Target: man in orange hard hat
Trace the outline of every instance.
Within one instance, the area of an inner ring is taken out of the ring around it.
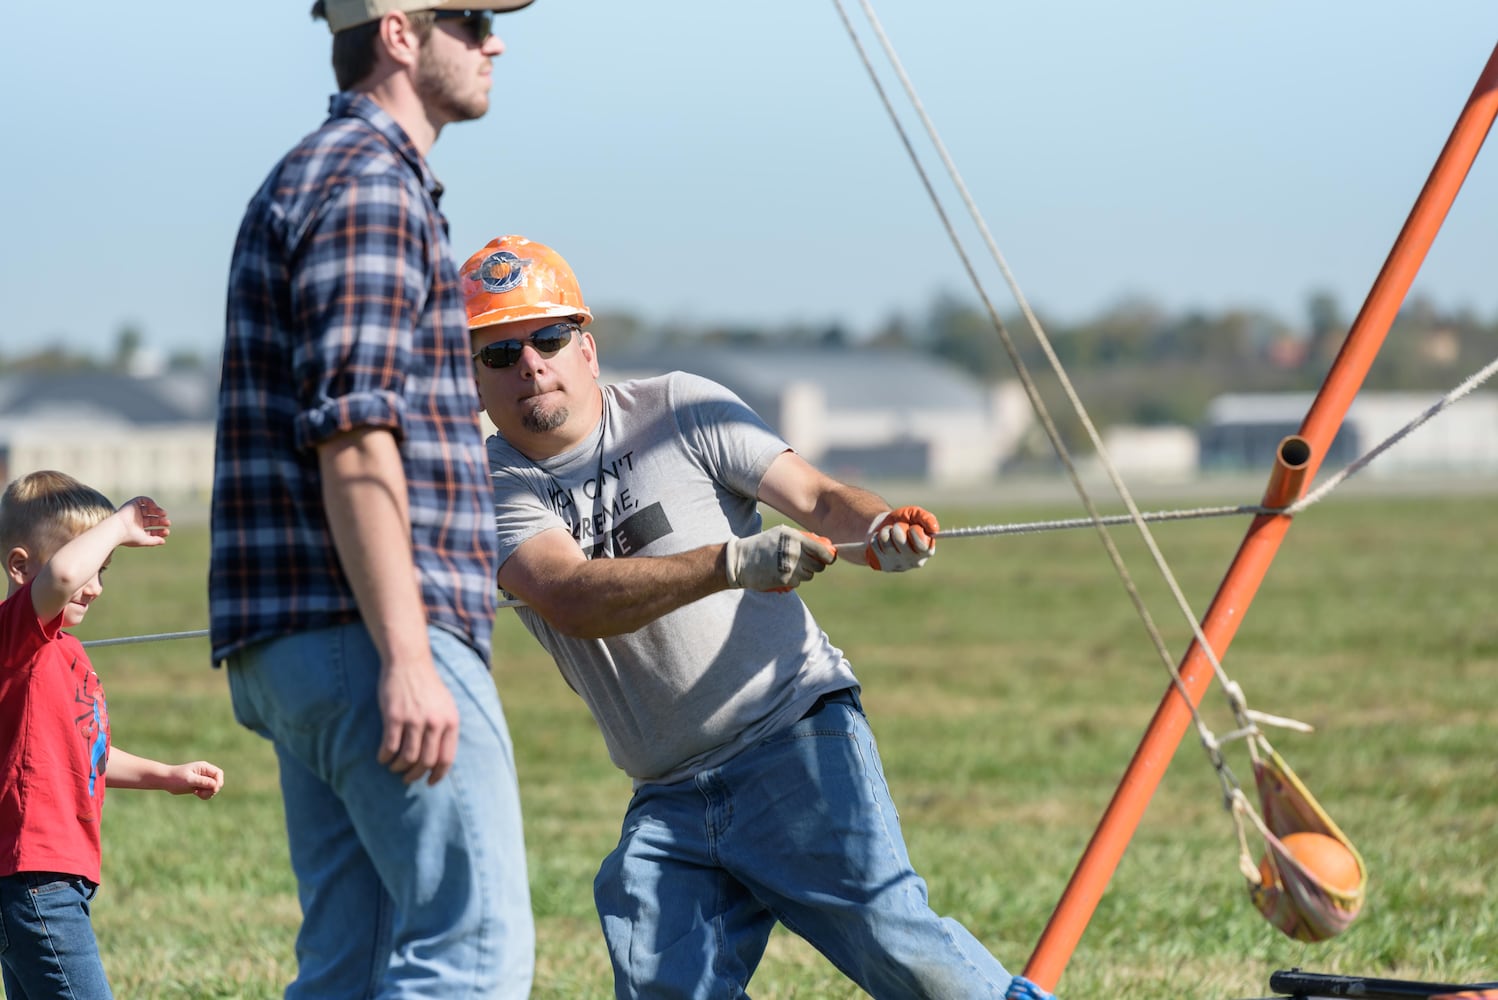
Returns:
[[[519,615],[590,707],[613,760],[635,781],[620,840],[597,874],[595,898],[620,997],[743,997],[777,920],[807,940],[867,992],[882,999],[1044,997],[1008,972],[964,926],[931,910],[924,881],[911,866],[852,669],[793,590],[839,558],[829,538],[858,540],[843,555],[883,572],[917,570],[934,554],[938,520],[921,507],[892,507],[872,493],[834,480],[804,461],[740,399],[719,384],[684,372],[602,386],[590,314],[567,261],[543,244],[510,235],[491,242],[462,266],[479,394],[499,433],[489,439],[502,589],[525,602]],[[803,527],[763,527],[757,506],[762,501]]]

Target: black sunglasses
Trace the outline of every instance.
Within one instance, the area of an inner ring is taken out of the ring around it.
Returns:
[[[492,342],[473,354],[474,359],[489,369],[504,369],[514,366],[520,358],[524,347],[528,344],[543,356],[550,357],[566,346],[581,327],[571,322],[559,322],[539,329],[523,340],[511,339]]]
[[[485,10],[433,10],[434,20],[460,20],[464,29],[474,43],[481,46],[488,39],[492,32],[493,12]]]

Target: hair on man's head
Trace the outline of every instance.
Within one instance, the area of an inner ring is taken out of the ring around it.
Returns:
[[[350,90],[370,75],[376,64],[376,47],[379,37],[379,19],[336,32],[333,36],[332,63],[336,83],[340,91]],[[430,36],[436,23],[435,11],[430,10],[406,12],[406,17],[419,41],[424,44]],[[325,0],[315,0],[309,12],[314,20],[327,20]]]
[[[102,493],[61,472],[44,470],[22,476],[10,483],[0,498],[0,553],[7,553],[18,546],[34,554],[50,552],[114,514],[116,508]]]

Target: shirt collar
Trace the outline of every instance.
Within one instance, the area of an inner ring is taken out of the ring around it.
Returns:
[[[355,118],[365,121],[387,141],[411,166],[418,176],[424,188],[431,194],[434,204],[438,202],[443,192],[443,187],[400,125],[373,99],[360,92],[346,91],[331,96],[329,103],[329,118]]]

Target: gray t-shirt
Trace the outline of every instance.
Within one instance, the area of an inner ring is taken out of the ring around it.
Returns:
[[[820,695],[858,684],[849,663],[818,626],[796,592],[772,593],[728,589],[682,607],[632,633],[600,639],[576,639],[558,633],[530,608],[516,609],[528,629],[553,656],[566,680],[591,708],[613,761],[639,784],[674,782],[721,763],[802,716]],[[535,463],[495,434],[488,441],[501,565],[530,537],[557,526],[569,530],[589,559],[668,555],[763,530],[755,498],[765,471],[788,446],[733,392],[695,374],[676,373],[603,387],[603,417],[597,432],[571,451]]]

